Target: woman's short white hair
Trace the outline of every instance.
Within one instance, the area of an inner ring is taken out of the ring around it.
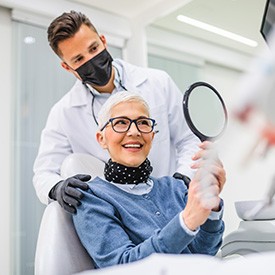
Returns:
[[[100,130],[106,122],[111,118],[111,112],[113,108],[114,107],[119,104],[123,102],[138,102],[144,105],[145,109],[149,112],[147,113],[150,114],[149,106],[142,96],[135,92],[126,91],[122,91],[114,94],[110,96],[107,100],[102,106],[98,114],[98,125]]]

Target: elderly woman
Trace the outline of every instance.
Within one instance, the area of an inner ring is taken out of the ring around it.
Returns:
[[[225,172],[219,161],[214,161],[209,169],[208,177],[211,183],[203,188],[199,182],[202,178],[200,172],[204,164],[204,159],[209,150],[207,141],[201,144],[197,154],[192,158],[196,161],[192,168],[197,168],[195,176],[187,187],[184,181],[170,177],[155,178],[150,176],[152,169],[148,156],[155,135],[154,128],[156,121],[150,117],[147,103],[137,94],[127,91],[117,93],[111,96],[103,106],[99,114],[99,129],[96,135],[96,139],[102,148],[108,150],[110,158],[105,167],[104,178],[97,177],[89,182],[89,190],[85,191],[81,190],[84,196],[73,219],[76,230],[82,243],[94,261],[96,268],[132,262],[142,259],[154,253],[189,254],[198,253],[202,254],[215,255],[221,245],[224,226],[222,219],[223,204],[219,196],[225,181]],[[205,192],[212,196],[202,196]],[[159,158],[166,158],[160,154]]]

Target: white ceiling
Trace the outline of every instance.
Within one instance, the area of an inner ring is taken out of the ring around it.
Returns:
[[[70,1],[84,4],[90,7],[95,7],[101,10],[107,11],[114,14],[130,19],[138,16],[142,14],[153,7],[155,7],[163,3],[165,1],[163,0],[70,0]],[[183,3],[188,1],[181,0],[182,4]],[[166,0],[167,3],[170,0]]]
[[[246,53],[252,54],[258,51],[260,47],[266,47],[265,43],[260,33],[260,28],[264,11],[266,0],[180,0],[91,0],[69,0],[80,3],[130,19],[136,18],[143,19],[147,22],[156,27],[162,28],[177,33],[209,41],[215,44],[219,44]],[[255,40],[259,43],[259,48],[252,48],[208,32],[199,29],[180,22],[175,19],[178,14],[181,14],[228,31],[232,32],[250,39]]]

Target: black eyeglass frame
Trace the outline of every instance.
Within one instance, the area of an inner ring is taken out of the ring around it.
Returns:
[[[132,120],[132,119],[125,117],[113,117],[115,118],[111,118],[102,126],[104,127],[101,127],[100,131],[103,131],[109,123],[111,123],[112,129],[117,133],[126,133],[130,128],[132,124],[133,123],[134,123],[139,132],[147,134],[147,133],[151,133],[153,131],[156,124],[156,121],[154,119],[145,117],[142,117],[135,119]],[[116,119],[120,119],[118,118],[129,120],[130,122],[129,126],[128,127],[125,131],[118,131],[114,129],[113,121]],[[138,125],[137,122],[138,120],[142,120],[142,119],[151,121],[152,122],[151,129],[149,132],[145,132],[140,130]]]

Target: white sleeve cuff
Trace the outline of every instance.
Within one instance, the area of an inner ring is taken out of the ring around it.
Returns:
[[[220,203],[219,206],[220,210],[218,211],[211,211],[211,212],[208,218],[210,220],[218,220],[222,219],[224,208],[224,204],[222,199],[220,199]]]
[[[188,234],[192,236],[194,236],[198,233],[199,229],[199,227],[194,231],[190,230],[186,225],[182,217],[182,211],[179,215],[179,218],[180,224],[183,230]]]

